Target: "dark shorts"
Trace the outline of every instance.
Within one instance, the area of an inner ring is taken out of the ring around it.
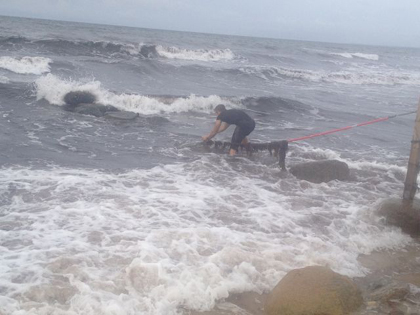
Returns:
[[[255,126],[255,122],[253,122],[246,125],[240,126],[236,126],[236,127],[232,136],[230,149],[237,151],[241,143],[245,138],[247,136],[254,130]]]

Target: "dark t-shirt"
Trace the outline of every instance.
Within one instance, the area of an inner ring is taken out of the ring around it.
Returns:
[[[231,124],[244,128],[252,126],[255,124],[254,120],[244,112],[240,110],[234,109],[229,109],[231,110],[226,110],[219,114],[216,120],[220,120],[228,124]]]

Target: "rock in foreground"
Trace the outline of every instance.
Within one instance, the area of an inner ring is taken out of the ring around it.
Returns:
[[[268,297],[265,306],[265,312],[269,315],[343,315],[348,314],[359,309],[363,302],[361,294],[359,290],[349,278],[334,272],[329,268],[318,266],[312,266],[301,269],[291,270],[277,285]]]
[[[295,177],[315,183],[328,182],[332,180],[347,180],[350,175],[349,167],[346,163],[336,160],[319,160],[321,161],[316,161],[299,164],[295,165],[290,168],[290,171]]]

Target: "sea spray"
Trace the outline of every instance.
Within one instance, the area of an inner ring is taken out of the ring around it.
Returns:
[[[48,72],[50,72],[50,68],[49,64],[53,62],[51,59],[43,57],[16,57],[2,56],[0,59],[0,68],[1,68],[20,74],[35,74],[39,75]]]

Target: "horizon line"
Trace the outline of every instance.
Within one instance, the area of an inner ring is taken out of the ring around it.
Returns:
[[[284,38],[265,36],[244,35],[224,33],[219,33],[203,32],[187,30],[173,30],[161,28],[155,28],[129,25],[109,23],[89,22],[77,20],[69,20],[46,18],[34,17],[11,15],[6,15],[0,14],[0,17],[13,18],[40,20],[60,22],[71,23],[75,23],[106,26],[122,27],[151,30],[172,32],[200,34],[218,36],[244,37],[249,38],[256,38],[274,40],[292,41],[299,42],[307,42],[329,44],[350,45],[357,46],[376,47],[399,48],[420,49],[420,46],[387,45],[383,44],[367,44],[361,43],[343,42],[325,41],[306,39]]]

